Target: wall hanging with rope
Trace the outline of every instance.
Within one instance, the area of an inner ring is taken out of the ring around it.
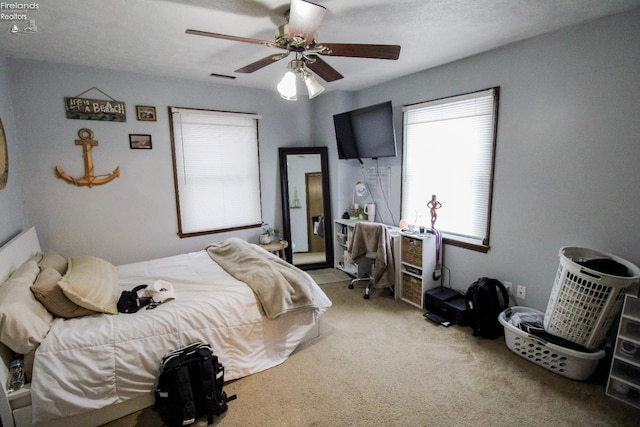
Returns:
[[[73,97],[65,97],[65,111],[67,119],[94,120],[120,122],[126,122],[126,110],[124,102],[116,100],[112,97],[96,87],[93,87]],[[81,98],[81,96],[93,90],[98,92],[110,99],[105,100]]]
[[[105,184],[120,176],[120,171],[118,165],[111,174],[95,176],[91,152],[92,148],[98,145],[98,141],[93,139],[94,135],[90,129],[86,128],[83,128],[78,131],[78,135],[80,139],[75,141],[75,145],[82,145],[83,149],[83,153],[85,170],[85,175],[81,178],[74,178],[68,175],[58,166],[55,168],[57,176],[62,179],[77,186],[87,186],[91,188],[95,185],[100,185]]]

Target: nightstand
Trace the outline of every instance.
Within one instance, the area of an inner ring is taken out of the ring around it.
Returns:
[[[286,240],[281,240],[265,244],[259,244],[260,247],[279,256],[282,259],[286,261],[285,250],[289,245]]]

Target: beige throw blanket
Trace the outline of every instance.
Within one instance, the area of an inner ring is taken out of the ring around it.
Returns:
[[[376,253],[375,270],[373,274],[375,282],[374,288],[383,288],[393,286],[395,282],[395,272],[390,233],[386,225],[378,223],[358,222],[355,226],[348,250],[353,260],[356,264],[363,260],[368,252]]]
[[[253,290],[264,313],[271,320],[286,312],[306,308],[317,307],[311,291],[312,279],[302,271],[279,258],[271,256],[259,248],[239,238],[230,238],[221,242],[209,245],[205,248],[211,258],[221,266],[224,270],[235,278],[245,283]]]

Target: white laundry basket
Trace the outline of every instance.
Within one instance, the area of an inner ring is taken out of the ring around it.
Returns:
[[[577,247],[564,247],[560,249],[560,263],[544,318],[544,326],[546,331],[593,350],[600,346],[612,322],[620,310],[626,290],[640,278],[640,269],[633,264],[617,256],[596,250]],[[610,275],[590,269],[578,263],[588,259],[608,258],[625,266],[629,273],[628,277]]]
[[[543,314],[536,310],[525,307],[514,306],[503,311],[499,316],[498,320],[504,326],[505,343],[510,350],[524,358],[550,371],[571,379],[580,381],[588,379],[596,369],[600,360],[606,356],[606,352],[602,350],[591,353],[573,350],[546,341],[541,338],[530,334],[513,325],[509,320],[514,313],[530,313]]]

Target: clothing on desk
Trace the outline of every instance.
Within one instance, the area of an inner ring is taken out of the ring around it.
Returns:
[[[395,279],[395,271],[391,241],[391,236],[389,230],[386,225],[378,223],[362,222],[357,222],[348,249],[353,260],[356,264],[363,260],[368,252],[376,253],[375,270],[372,272],[375,282],[374,288],[386,288],[394,285]]]

